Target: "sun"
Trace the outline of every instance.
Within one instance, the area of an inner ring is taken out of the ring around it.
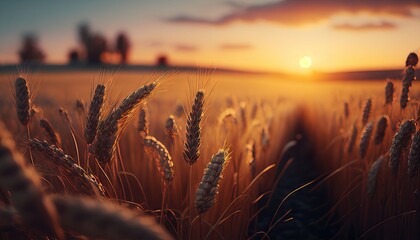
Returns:
[[[306,69],[310,67],[311,67],[312,63],[312,58],[308,56],[303,56],[305,57],[301,57],[299,61],[299,65],[303,68]]]

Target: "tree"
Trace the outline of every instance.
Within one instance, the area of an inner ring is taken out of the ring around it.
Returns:
[[[159,55],[157,59],[157,66],[160,67],[167,67],[168,65],[168,59],[166,55]]]
[[[37,37],[33,34],[25,34],[23,38],[22,47],[20,51],[19,50],[19,55],[21,63],[30,62],[42,63],[45,59],[45,55],[43,51],[41,50],[39,46]]]
[[[79,62],[80,60],[80,56],[79,52],[75,49],[74,49],[70,51],[68,55],[69,61],[70,64],[74,64]]]
[[[79,37],[85,51],[87,62],[91,64],[95,64],[102,63],[102,55],[107,51],[108,47],[107,41],[106,41],[105,37],[98,33],[92,34],[90,30],[88,25],[84,24],[83,24],[79,26]]]
[[[117,37],[116,44],[116,51],[120,54],[121,60],[121,64],[126,64],[128,59],[128,53],[130,49],[130,43],[128,38],[126,34],[122,33],[119,33]]]

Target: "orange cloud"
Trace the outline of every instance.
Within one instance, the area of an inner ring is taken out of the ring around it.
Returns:
[[[251,49],[252,47],[251,45],[247,44],[223,44],[222,46],[221,44],[219,48],[222,50],[242,50]]]
[[[356,31],[378,30],[391,30],[396,28],[397,26],[394,24],[390,22],[383,21],[379,23],[368,23],[359,25],[349,24],[350,23],[339,24],[333,25],[333,28],[337,30]]]
[[[194,52],[198,50],[197,47],[191,45],[181,44],[177,44],[179,45],[175,45],[175,49],[179,51],[186,52]]]
[[[327,0],[284,0],[282,1],[256,5],[251,5],[243,8],[239,8],[228,14],[214,20],[205,19],[182,15],[167,19],[167,21],[175,23],[189,23],[213,25],[225,25],[236,21],[253,22],[262,20],[287,25],[295,26],[315,23],[328,19],[337,14],[344,13],[356,14],[362,12],[377,16],[387,16],[410,17],[414,17],[412,12],[413,8],[420,9],[420,0]]]

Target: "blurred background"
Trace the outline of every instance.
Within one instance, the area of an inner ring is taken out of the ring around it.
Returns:
[[[11,65],[23,62],[33,62],[58,65],[67,64],[114,64],[180,66],[207,66],[253,72],[276,72],[296,74],[309,74],[323,72],[361,71],[401,69],[408,52],[419,52],[420,44],[420,1],[406,0],[341,1],[325,0],[262,0],[258,1],[246,0],[216,0],[212,1],[202,0],[161,0],[125,1],[99,0],[85,1],[77,0],[70,3],[63,1],[39,1],[19,0],[17,1],[3,1],[0,5],[0,65]]]

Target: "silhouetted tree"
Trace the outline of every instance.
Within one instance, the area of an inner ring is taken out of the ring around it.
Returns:
[[[120,54],[121,60],[121,64],[126,64],[128,59],[128,53],[130,49],[130,43],[128,38],[126,34],[122,33],[121,33],[119,34],[118,34],[116,42],[116,51]]]
[[[32,34],[25,34],[23,38],[22,47],[19,53],[20,60],[22,63],[27,62],[32,62],[41,63],[43,62],[45,58],[45,54],[44,53],[40,48],[38,42],[38,40],[36,36]]]
[[[69,61],[70,64],[74,64],[79,62],[80,60],[80,56],[79,52],[75,49],[74,49],[70,51],[68,55]]]
[[[82,44],[84,48],[86,54],[87,62],[93,64],[97,64],[102,62],[101,55],[106,52],[108,48],[108,45],[106,40],[105,37],[98,33],[92,34],[87,24],[82,24],[79,28],[79,37]]]
[[[157,59],[157,66],[162,67],[167,67],[168,65],[168,59],[166,55],[159,55]]]

